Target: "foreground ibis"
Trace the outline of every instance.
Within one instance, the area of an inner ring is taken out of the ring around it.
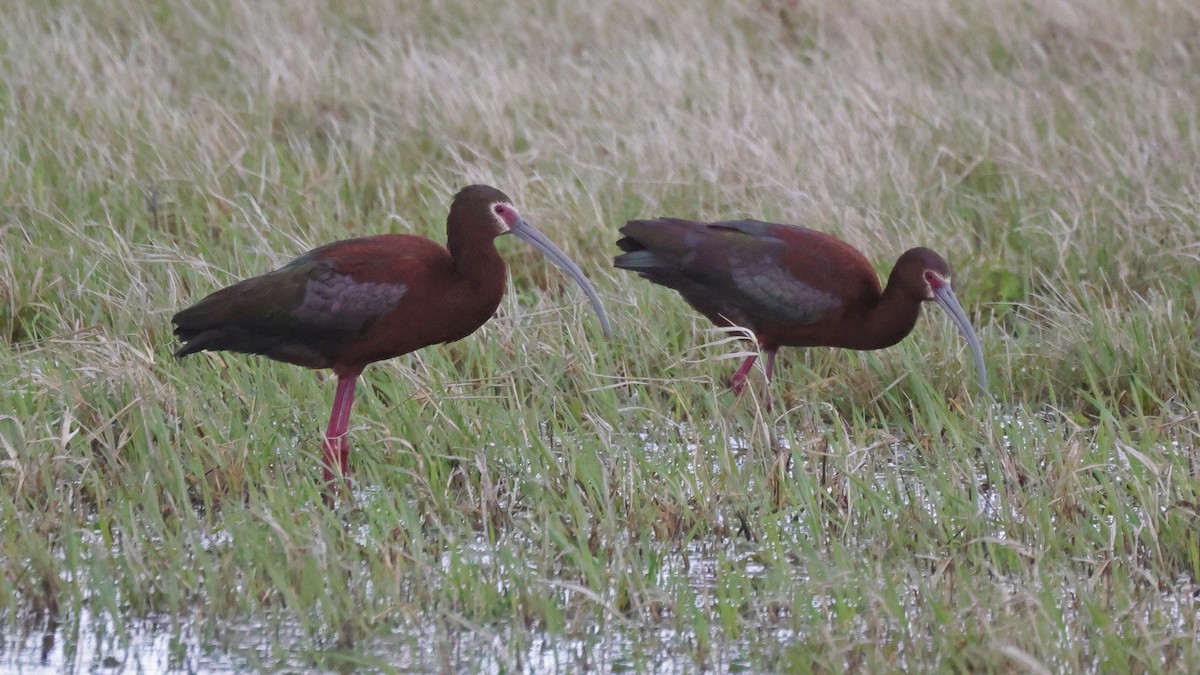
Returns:
[[[349,444],[346,436],[357,378],[367,364],[402,355],[433,344],[453,342],[470,335],[494,315],[505,290],[506,268],[494,245],[496,237],[510,233],[530,243],[581,285],[598,315],[605,335],[610,333],[608,321],[596,293],[578,268],[565,254],[519,215],[509,196],[490,186],[475,185],[462,189],[453,200],[447,219],[447,247],[424,238],[405,234],[387,234],[334,242],[310,251],[277,270],[217,291],[173,316],[174,332],[184,344],[175,353],[179,358],[196,352],[221,350],[262,355],[275,360],[315,369],[332,368],[338,382],[323,446],[325,486],[348,473]]]
[[[652,282],[677,290],[686,302],[717,325],[750,329],[764,355],[767,386],[773,375],[775,352],[782,346],[824,346],[863,350],[883,349],[899,342],[913,330],[922,302],[934,301],[946,310],[974,353],[981,387],[986,391],[987,383],[981,346],[953,291],[950,266],[938,254],[926,248],[913,248],[902,254],[891,271],[886,288],[882,288],[875,272],[863,254],[835,237],[803,227],[748,220],[707,223],[667,218],[626,222],[617,245],[625,252],[614,259],[615,267],[635,272]],[[736,371],[728,384],[739,394],[757,357],[752,354]]]

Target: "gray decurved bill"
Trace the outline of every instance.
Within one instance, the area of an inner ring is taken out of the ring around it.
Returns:
[[[950,286],[946,284],[934,290],[935,300],[950,316],[953,322],[966,340],[973,353],[979,376],[980,387],[984,392],[988,392],[988,384],[981,344],[972,328],[966,315]]]
[[[611,337],[611,327],[596,292],[577,265],[562,251],[539,231],[521,218],[517,220],[510,230],[513,234],[532,245],[541,252],[553,263],[565,272],[578,283],[586,294],[599,318],[605,337]]]

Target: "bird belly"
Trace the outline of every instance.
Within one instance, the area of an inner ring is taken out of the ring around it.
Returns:
[[[458,341],[472,334],[494,315],[500,301],[499,297],[475,297],[465,303],[460,296],[440,300],[409,304],[404,303],[372,324],[354,344],[341,352],[337,362],[362,366],[373,362],[397,357],[428,346]]]

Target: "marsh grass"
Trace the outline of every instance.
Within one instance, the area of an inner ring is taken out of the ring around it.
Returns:
[[[1200,14],[1190,2],[933,2],[594,3],[286,3],[107,1],[94,3],[15,3],[2,10],[0,81],[0,548],[1,658],[28,665],[24,642],[46,629],[75,667],[136,661],[128,648],[152,624],[172,634],[168,667],[186,669],[217,653],[239,668],[611,669],[1170,671],[1196,662],[1197,642],[1200,239],[1198,217]],[[226,353],[173,361],[169,315],[202,295],[330,240],[392,230],[441,238],[449,197],[471,181],[498,185],[584,268],[603,294],[618,331],[607,342],[572,286],[520,243],[502,241],[513,282],[497,317],[469,339],[370,367],[352,420],[354,501],[332,511],[321,505],[316,470],[332,386],[329,376]],[[908,341],[883,352],[785,351],[768,415],[756,390],[736,401],[721,387],[746,345],[708,327],[672,293],[610,269],[613,239],[624,219],[658,215],[769,218],[829,230],[863,249],[884,274],[903,248],[924,243],[945,254],[986,349],[992,394],[981,397],[953,326],[931,311]]]

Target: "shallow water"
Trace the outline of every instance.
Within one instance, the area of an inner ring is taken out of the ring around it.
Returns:
[[[96,618],[84,610],[76,621],[63,623],[44,620],[27,622],[0,637],[0,669],[26,673],[131,672],[201,672],[210,673],[235,672],[240,670],[230,653],[203,645],[203,641],[178,622],[164,623],[149,620],[132,622],[123,627],[124,634],[118,633],[110,621]]]
[[[146,620],[129,622],[120,636],[108,622],[95,620],[85,611],[74,624],[33,624],[0,638],[0,671],[27,673],[70,673],[93,672],[134,673],[229,673],[256,670],[299,672],[347,672],[360,669],[423,672],[631,672],[682,673],[710,670],[718,672],[744,672],[786,667],[780,647],[806,637],[785,626],[754,631],[739,639],[719,642],[711,651],[696,650],[696,635],[651,623],[620,629],[586,626],[568,635],[526,630],[515,626],[447,626],[444,621],[431,621],[428,625],[400,627],[357,646],[354,652],[313,649],[298,625],[286,624],[236,624],[223,627],[219,636],[204,636],[187,624]],[[1198,611],[1197,588],[1187,580],[1181,580],[1179,587],[1160,596],[1178,630],[1187,631]],[[693,559],[688,571],[699,584],[715,585],[717,564],[711,559]],[[835,599],[814,596],[813,608],[831,612]],[[867,640],[872,630],[863,616],[852,631]],[[1060,607],[1069,615],[1075,599],[1072,593],[1065,593]],[[903,668],[903,654],[894,665]]]
[[[116,636],[85,613],[75,628],[42,623],[21,634],[4,636],[0,650],[0,671],[30,673],[131,672],[229,673],[256,670],[320,672],[350,671],[361,668],[424,672],[559,672],[595,669],[611,672],[647,670],[660,673],[693,672],[697,667],[693,638],[671,629],[650,627],[624,632],[591,627],[571,636],[519,629],[468,627],[458,629],[410,627],[366,642],[353,652],[312,650],[296,625],[237,625],[226,628],[221,640],[209,641],[184,627],[171,627],[150,621],[129,622],[125,636]],[[725,644],[724,653],[711,655],[705,665],[726,671],[751,668],[753,647],[746,643],[739,648]]]
[[[465,671],[471,672],[646,671],[670,673],[712,669],[723,673],[788,667],[786,646],[816,637],[797,631],[849,630],[846,641],[874,641],[880,629],[863,615],[850,622],[789,620],[787,602],[779,604],[780,617],[765,616],[772,591],[761,589],[740,634],[730,639],[713,627],[711,650],[698,646],[698,636],[675,621],[669,601],[662,616],[610,617],[603,624],[573,625],[555,633],[524,625],[516,618],[481,626],[444,613],[419,611],[369,636],[350,650],[326,649],[298,623],[281,620],[218,624],[199,615],[124,621],[120,627],[85,610],[69,621],[0,621],[0,671],[39,673],[80,672],[242,672],[247,670],[344,671],[360,668],[424,672]],[[700,609],[711,612],[723,565],[749,580],[765,580],[770,572],[757,556],[763,547],[736,535],[695,540],[661,558],[661,575],[687,585]],[[891,490],[905,506],[915,505],[936,521],[941,497],[921,476],[924,450],[885,443],[849,452],[871,456],[870,461],[854,459],[843,465],[880,491]],[[647,453],[705,458],[702,446],[728,448],[738,470],[753,452],[752,443],[717,429],[700,430],[683,425],[665,432],[634,434]],[[1165,613],[1176,634],[1187,635],[1200,611],[1200,593],[1190,579],[1183,578],[1147,598],[1143,611]],[[989,477],[977,469],[975,498],[979,516],[990,526],[987,536],[1001,542],[1007,539],[1003,524],[1019,517],[988,484]],[[567,607],[612,602],[612,598],[589,598],[591,591],[564,581],[547,580],[547,592],[556,594],[556,605]],[[484,537],[444,552],[487,566],[497,558],[491,544]],[[845,599],[823,593],[816,584],[810,606],[820,616],[846,610]],[[901,615],[916,625],[922,622],[920,588],[901,593]],[[814,459],[803,457],[812,440],[779,438],[779,446],[796,448],[794,472],[814,469]],[[1030,435],[1057,433],[1051,424],[1032,431],[1025,420],[996,415],[995,425]],[[808,584],[806,561],[797,559],[785,569],[792,591]],[[1068,624],[1074,623],[1077,588],[1063,588],[1058,607]],[[379,493],[367,486],[354,495],[359,507],[369,509]],[[1038,589],[1014,583],[1010,594],[1037,593]],[[1011,449],[1010,437],[999,434],[1000,452]],[[708,455],[710,473],[722,471],[722,464]],[[903,668],[907,659],[902,648],[893,665]],[[1128,460],[1114,449],[1110,462],[1117,463]],[[227,545],[218,536],[210,545]],[[1007,582],[1002,578],[990,582],[1003,587]],[[1071,631],[1069,640],[1085,639]]]

